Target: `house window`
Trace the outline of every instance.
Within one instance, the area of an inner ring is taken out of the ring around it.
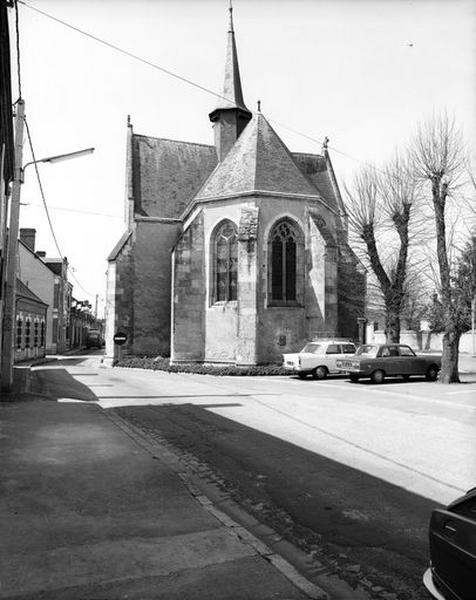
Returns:
[[[22,345],[22,344],[23,322],[21,318],[17,318],[16,337],[16,345],[17,349],[21,349]]]
[[[216,230],[213,240],[214,256],[214,302],[223,302],[232,301],[237,299],[237,271],[238,255],[237,232],[236,226],[232,222],[227,220],[221,223]]]
[[[270,295],[272,303],[285,304],[295,304],[297,300],[297,284],[299,237],[297,229],[289,220],[281,220],[275,225],[270,234],[269,241],[270,263]]]
[[[40,347],[44,347],[45,345],[45,322],[43,321],[41,322],[40,333]]]
[[[26,319],[25,336],[25,348],[30,348],[31,334],[31,323],[30,319]]]
[[[34,347],[36,348],[38,347],[39,333],[39,325],[38,321],[35,321],[34,324]]]

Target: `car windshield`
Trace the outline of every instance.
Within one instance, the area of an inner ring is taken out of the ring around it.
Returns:
[[[376,357],[378,350],[378,346],[376,345],[360,345],[356,353],[356,355],[373,357]]]
[[[307,343],[301,352],[304,353],[308,353],[319,354],[320,352],[321,344],[311,343]]]

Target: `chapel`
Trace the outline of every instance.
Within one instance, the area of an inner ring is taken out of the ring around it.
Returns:
[[[325,336],[358,337],[357,318],[364,315],[365,273],[348,243],[346,213],[325,140],[320,154],[290,152],[261,111],[252,112],[245,104],[241,82],[231,7],[230,10],[224,82],[217,105],[208,116],[213,126],[213,146],[135,134],[128,118],[126,170],[126,230],[108,258],[106,320],[106,360],[114,360],[120,353],[170,357],[173,363],[194,362],[249,365],[279,362],[283,353],[298,350],[309,340]],[[112,337],[120,331],[128,338],[123,348],[115,345]]]

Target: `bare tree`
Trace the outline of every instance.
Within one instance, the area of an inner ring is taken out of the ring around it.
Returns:
[[[462,325],[458,312],[458,295],[452,283],[450,254],[447,235],[448,200],[452,198],[456,200],[456,193],[461,185],[466,163],[461,132],[457,128],[454,120],[443,114],[420,125],[413,143],[410,153],[416,176],[431,193],[436,235],[436,243],[440,298],[444,331],[442,365],[440,381],[444,383],[459,383],[458,364],[458,352],[460,336],[463,332]]]
[[[356,176],[351,189],[346,188],[348,217],[351,229],[363,248],[365,261],[370,267],[375,275],[383,297],[385,316],[385,334],[388,342],[400,342],[400,317],[404,302],[409,248],[411,236],[410,224],[417,198],[417,183],[406,159],[398,156],[381,171],[367,167],[361,170]]]

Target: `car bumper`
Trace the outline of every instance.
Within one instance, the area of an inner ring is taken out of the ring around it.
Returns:
[[[424,572],[423,578],[423,582],[426,588],[430,593],[436,600],[447,600],[442,594],[436,586],[434,580],[433,573],[431,567]]]
[[[309,374],[313,371],[309,369],[303,369],[296,366],[284,365],[283,365],[286,371],[287,371],[291,374]]]

